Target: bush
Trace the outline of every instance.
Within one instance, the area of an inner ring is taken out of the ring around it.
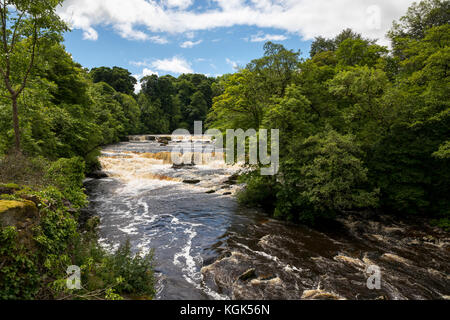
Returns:
[[[282,162],[281,168],[280,187],[277,197],[275,216],[291,220],[312,223],[318,217],[328,217],[344,210],[377,206],[378,201],[377,190],[367,191],[367,170],[360,159],[361,152],[351,135],[343,136],[332,130],[310,137],[294,147],[290,157]]]
[[[18,240],[18,233],[15,227],[7,227],[0,230],[0,300],[15,299],[32,299],[39,289],[39,277],[35,263],[35,257],[33,253],[28,251]]]
[[[246,183],[246,188],[238,192],[237,197],[239,203],[250,206],[258,206],[263,208],[268,211],[272,212],[275,206],[277,185],[276,182],[272,176],[262,176],[259,174],[259,170],[257,170],[240,177],[240,181]]]
[[[46,177],[49,181],[52,181],[52,185],[56,186],[62,193],[65,198],[70,201],[75,208],[83,208],[87,203],[87,199],[83,191],[83,185],[85,165],[84,161],[78,157],[68,159],[62,158],[52,163],[47,172]]]
[[[155,294],[154,288],[153,259],[153,252],[143,256],[139,253],[133,255],[129,241],[127,241],[122,245],[120,246],[114,254],[107,257],[104,270],[105,272],[103,277],[107,283],[112,283],[112,279],[119,277],[123,280],[115,288],[118,293],[134,294],[138,295],[151,296]]]

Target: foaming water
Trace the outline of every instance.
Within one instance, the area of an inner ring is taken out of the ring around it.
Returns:
[[[92,209],[101,217],[101,242],[112,249],[128,238],[136,251],[147,252],[154,248],[158,274],[157,299],[426,299],[440,299],[450,297],[450,250],[448,233],[424,226],[406,224],[386,216],[362,217],[354,214],[340,219],[336,224],[320,231],[268,219],[263,213],[238,206],[233,195],[241,187],[230,182],[230,177],[239,170],[239,166],[228,166],[218,159],[223,154],[221,150],[212,150],[210,138],[180,136],[170,140],[163,136],[135,136],[127,143],[122,143],[104,148],[100,162],[111,178],[99,180],[89,180],[86,185],[90,195]],[[187,158],[202,157],[198,165],[174,166],[171,157],[172,148],[192,144],[198,149],[185,153]],[[369,276],[366,270],[371,265],[380,266],[382,278],[380,290],[368,290],[366,283]],[[255,269],[255,276],[243,282],[238,278],[249,269]],[[199,146],[204,153],[198,151]]]

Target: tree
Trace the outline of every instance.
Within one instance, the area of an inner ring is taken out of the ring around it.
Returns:
[[[325,52],[336,51],[343,41],[348,40],[360,40],[374,45],[375,41],[363,38],[361,34],[355,32],[349,28],[342,30],[335,38],[328,39],[321,36],[315,38],[311,45],[310,56],[312,59],[316,55],[320,53]]]
[[[280,190],[277,195],[277,203],[275,215],[290,220],[313,223],[319,217],[325,217],[343,210],[357,208],[375,207],[378,203],[377,190],[370,190],[367,185],[368,180],[367,175],[368,171],[361,160],[362,153],[353,137],[349,135],[343,136],[332,129],[310,137],[301,142],[293,145],[292,156],[281,163],[281,183]]]
[[[450,2],[447,0],[425,0],[418,3],[414,3],[408,10],[405,16],[401,17],[399,22],[394,22],[393,27],[388,34],[392,39],[399,37],[408,37],[417,40],[424,38],[426,31],[434,27],[448,24],[450,20]]]
[[[318,115],[311,108],[311,103],[306,97],[302,95],[300,87],[293,84],[287,87],[285,96],[282,98],[275,99],[275,103],[268,108],[266,115],[264,118],[264,126],[268,128],[276,128],[280,130],[280,155],[285,157],[286,151],[290,145],[296,143],[300,140],[305,138],[315,133]]]
[[[329,91],[333,94],[339,105],[341,121],[341,125],[336,127],[340,128],[342,132],[350,133],[356,136],[361,143],[362,141],[364,146],[370,146],[381,137],[389,129],[390,120],[395,109],[390,106],[383,98],[384,94],[390,87],[389,81],[385,73],[381,70],[365,66],[361,67],[353,67],[348,70],[339,72],[332,80],[328,81]]]
[[[253,60],[252,62],[248,64],[247,69],[254,73],[254,77],[265,86],[265,89],[269,95],[273,95],[282,96],[286,88],[292,80],[298,68],[300,51],[295,52],[292,50],[287,50],[283,45],[270,42],[267,42],[264,46],[264,55],[262,58]]]
[[[101,67],[99,68],[93,68],[91,71],[91,75],[94,83],[103,82],[107,83],[117,91],[129,95],[133,95],[134,93],[135,86],[137,83],[136,77],[135,79],[128,70],[118,67],[109,68],[107,67]]]
[[[408,10],[405,16],[401,17],[399,21],[394,21],[392,29],[388,33],[388,37],[391,39],[394,55],[400,59],[404,59],[403,47],[408,44],[408,40],[420,40],[424,38],[427,31],[432,28],[449,24],[450,18],[450,2],[447,0],[426,0],[418,3],[414,3]]]
[[[193,129],[193,125],[195,121],[200,121],[205,118],[208,110],[208,107],[204,97],[203,93],[199,91],[198,91],[192,95],[191,102],[187,109],[189,118],[187,119],[189,124],[191,124]]]
[[[244,69],[228,77],[227,76],[223,83],[224,90],[223,94],[215,98],[212,109],[208,115],[207,119],[209,127],[223,130],[231,128],[240,128],[246,130],[250,128],[257,129],[261,126],[263,120],[264,110],[269,104],[270,95],[265,88],[266,84],[262,82],[256,77],[254,72],[252,72],[247,69]]]
[[[52,42],[59,39],[60,34],[67,30],[67,26],[59,17],[55,11],[57,6],[64,2],[61,0],[1,0],[0,5],[0,71],[7,94],[2,96],[10,100],[12,105],[13,123],[15,138],[15,148],[18,153],[20,150],[20,135],[18,107],[17,102],[19,96],[26,87],[31,73],[35,63],[35,57],[41,46],[44,42]]]
[[[313,42],[312,41],[310,52],[310,56],[311,58],[315,56],[317,54],[323,52],[331,51],[335,51],[336,49],[336,45],[333,39],[327,39],[321,36],[318,37],[317,36]]]

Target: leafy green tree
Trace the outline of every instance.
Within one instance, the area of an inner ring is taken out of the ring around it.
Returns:
[[[134,95],[135,86],[137,83],[137,79],[131,75],[131,73],[127,70],[116,66],[112,68],[104,67],[97,68],[93,68],[90,73],[92,77],[94,83],[103,82],[108,84],[112,87],[118,92],[130,95]]]
[[[55,12],[57,6],[61,4],[63,0],[2,0],[0,4],[0,73],[2,77],[3,91],[7,93],[2,95],[2,97],[11,100],[13,125],[15,138],[15,147],[18,152],[20,149],[20,139],[19,114],[17,102],[20,95],[26,87],[31,73],[35,63],[35,58],[42,44],[60,40],[60,35],[68,29],[65,24]]]
[[[368,39],[364,39],[361,34],[355,32],[348,28],[345,29],[334,38],[330,39],[325,38],[321,36],[315,38],[311,45],[310,56],[312,59],[316,55],[325,52],[332,52],[336,51],[343,42],[347,40],[358,40],[372,44],[374,44],[374,41]]]
[[[269,99],[268,92],[263,88],[267,85],[257,79],[254,73],[246,69],[241,70],[241,71],[227,77],[223,83],[224,89],[224,93],[214,99],[214,103],[210,113],[208,115],[208,126],[223,130],[231,128],[240,128],[246,130],[250,128],[258,129],[262,123],[264,114],[264,110],[269,104]]]
[[[347,66],[361,66],[366,65],[372,67],[377,63],[380,58],[388,52],[387,48],[378,45],[372,44],[371,45],[369,41],[360,39],[346,39],[340,43],[336,51],[336,56],[340,65]]]
[[[358,137],[358,140],[368,147],[380,139],[386,133],[395,111],[384,99],[384,92],[390,89],[390,84],[386,74],[381,70],[364,66],[362,67],[355,67],[348,70],[339,72],[332,80],[328,81],[329,90],[335,97],[339,106],[341,120],[340,125],[335,125],[343,132],[350,133]]]
[[[370,190],[367,186],[367,170],[361,160],[361,152],[353,137],[349,135],[343,136],[332,130],[312,136],[293,146],[292,157],[284,161],[281,168],[281,186],[277,196],[277,205],[275,211],[275,216],[290,220],[314,223],[315,219],[329,216],[347,209],[374,207],[378,204],[377,190]]]
[[[141,113],[141,120],[142,132],[155,134],[160,133],[168,133],[169,129],[169,123],[164,116],[163,112],[161,108],[161,104],[159,100],[152,102],[145,94],[141,92],[138,97],[138,103],[140,107]]]
[[[188,118],[184,118],[191,124],[191,130],[195,129],[193,127],[194,121],[199,121],[205,118],[208,110],[208,106],[206,101],[205,100],[203,93],[199,91],[198,91],[192,95],[190,104],[187,108]]]
[[[316,126],[318,122],[318,115],[312,110],[310,101],[301,93],[301,88],[293,84],[287,87],[285,97],[274,99],[274,104],[268,108],[264,121],[264,126],[268,128],[276,128],[280,130],[280,151],[282,156],[286,155],[287,149],[292,145],[316,132]]]
[[[447,0],[426,0],[413,3],[408,9],[406,15],[400,18],[400,21],[394,21],[393,27],[388,34],[393,41],[394,47],[396,44],[395,38],[410,38],[416,40],[424,39],[426,31],[434,27],[448,24],[450,20],[450,2]]]
[[[313,42],[312,41],[310,52],[310,56],[311,58],[315,56],[315,55],[323,52],[336,51],[336,45],[334,40],[332,39],[327,39],[321,36],[318,37],[317,36]]]
[[[247,69],[253,73],[255,78],[265,86],[265,90],[267,90],[268,94],[282,96],[286,88],[293,79],[298,69],[300,51],[296,52],[285,49],[283,45],[279,44],[275,44],[271,42],[267,42],[264,46],[264,55],[262,58],[253,60],[252,62],[248,64]]]

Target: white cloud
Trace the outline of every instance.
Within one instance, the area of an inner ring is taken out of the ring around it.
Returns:
[[[98,36],[95,27],[100,26],[111,26],[123,37],[136,40],[142,40],[148,38],[142,28],[152,32],[184,33],[221,27],[230,27],[238,25],[254,26],[262,28],[274,28],[299,35],[306,39],[311,39],[319,35],[330,37],[334,36],[343,29],[348,27],[369,37],[385,40],[384,36],[390,28],[393,21],[403,15],[414,0],[314,0],[211,0],[217,4],[219,8],[200,11],[189,10],[192,0],[167,0],[160,2],[144,0],[127,0],[125,6],[123,0],[66,0],[63,5],[58,11],[62,18],[71,23],[74,28],[83,30],[85,39],[96,40]]]
[[[181,44],[180,45],[181,48],[191,48],[203,42],[201,41],[203,40],[199,40],[194,42],[192,41],[186,41]]]
[[[98,38],[98,34],[96,30],[92,28],[87,28],[83,33],[83,39],[85,40],[89,40],[96,41]]]
[[[153,36],[149,38],[152,42],[159,44],[166,44],[170,42],[165,38],[160,36],[159,36]]]
[[[232,60],[228,58],[226,58],[226,63],[232,66],[233,69],[237,70],[239,67],[237,62]]]
[[[135,30],[131,24],[125,23],[127,24],[122,24],[115,26],[115,28],[119,34],[120,35],[124,38],[126,39],[133,40],[144,41],[149,39],[149,36],[145,33],[141,31],[137,30]]]
[[[266,35],[258,34],[259,35],[255,35],[251,36],[250,41],[253,42],[257,42],[276,41],[283,41],[289,38],[283,35],[279,35],[267,34]]]
[[[177,7],[181,9],[185,9],[192,5],[193,1],[194,0],[166,0],[165,2],[168,7]]]
[[[170,59],[166,59],[156,60],[151,63],[151,66],[155,69],[162,71],[175,73],[176,74],[189,73],[193,73],[193,69],[191,68],[191,64],[188,62],[183,58],[177,57],[176,56]]]

